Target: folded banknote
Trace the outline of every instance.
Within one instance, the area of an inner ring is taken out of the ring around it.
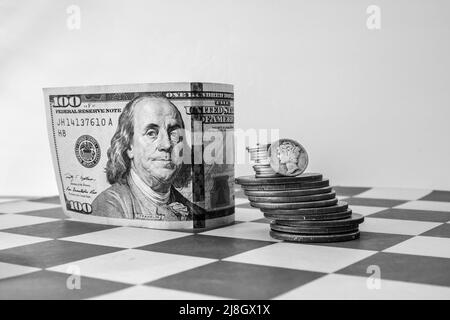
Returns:
[[[44,91],[49,139],[60,196],[66,215],[85,221],[118,225],[168,229],[200,229],[229,224],[234,221],[234,101],[233,86],[228,84],[202,83],[163,83],[159,84],[142,84],[49,88]]]

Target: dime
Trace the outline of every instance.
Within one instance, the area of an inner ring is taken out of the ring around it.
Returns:
[[[322,188],[305,189],[291,190],[286,190],[260,191],[244,190],[244,192],[246,196],[260,197],[291,197],[317,194],[321,194],[328,193],[332,191],[332,187],[324,187]]]
[[[252,155],[261,156],[267,156],[268,154],[268,150],[266,149],[267,150],[262,150],[250,151]]]
[[[281,220],[277,219],[276,222],[277,225],[281,225],[293,227],[310,228],[325,228],[344,227],[357,226],[364,222],[364,216],[354,213],[348,218],[341,219],[335,220],[321,220],[317,221],[303,220]]]
[[[273,170],[268,163],[264,164],[256,164],[252,167],[255,169],[268,169]]]
[[[271,173],[275,175],[275,176],[279,176],[279,174],[278,174],[274,171],[273,170],[270,166],[260,168],[256,168],[254,165],[254,170],[256,174],[263,173]]]
[[[264,170],[260,171],[259,170],[255,170],[255,174],[257,175],[262,174],[272,174],[274,178],[275,177],[280,176],[280,175],[276,173],[272,170],[266,170],[268,171]]]
[[[255,147],[249,147],[245,148],[250,152],[250,151],[267,150],[270,146],[270,144],[263,144],[257,143]]]
[[[290,241],[295,242],[314,243],[323,242],[335,242],[353,240],[359,238],[360,234],[359,231],[346,233],[327,235],[308,235],[287,233],[270,230],[270,234],[274,239]]]
[[[267,164],[255,164],[253,167],[254,170],[265,171],[263,170],[267,171],[276,172]]]
[[[324,207],[336,205],[338,201],[335,197],[334,199],[326,200],[314,201],[304,202],[282,203],[259,202],[254,202],[250,201],[250,204],[252,207],[264,209],[296,209],[307,208]]]
[[[304,215],[319,214],[336,213],[346,211],[348,210],[348,204],[343,201],[339,201],[336,205],[326,207],[308,208],[292,209],[288,210],[282,209],[262,209],[263,212],[273,214],[280,214],[288,216],[293,215]]]
[[[268,157],[267,153],[267,149],[264,154],[257,154],[255,159],[254,160],[255,164],[253,168],[255,172],[255,177],[258,178],[264,178],[281,176],[273,170],[270,166]]]
[[[271,144],[268,150],[268,154],[270,162],[270,165],[274,171],[282,175],[287,176],[298,176],[304,172],[308,164],[308,155],[305,149],[301,144],[296,141],[289,139],[281,139]]]
[[[256,196],[248,196],[248,200],[254,202],[261,202],[266,203],[264,202],[279,203],[284,203],[307,202],[334,199],[336,195],[334,191],[333,192],[321,194],[312,195],[296,196],[264,196],[260,197]]]
[[[271,178],[256,178],[253,176],[243,176],[235,179],[236,183],[245,186],[263,185],[278,184],[289,184],[305,182],[318,181],[322,180],[322,175],[317,173],[307,173],[299,176],[293,177],[288,177],[284,176]]]
[[[255,177],[259,178],[258,174],[259,175],[264,174],[268,175],[266,174],[271,174],[273,178],[274,177],[280,176],[280,175],[276,173],[272,170],[268,171],[259,171],[255,170]]]
[[[271,185],[267,184],[253,185],[244,185],[240,186],[246,191],[272,191],[293,190],[306,189],[326,187],[329,186],[329,181],[327,178],[326,180],[316,181],[312,181],[296,183],[282,184],[275,184]]]
[[[271,223],[271,230],[282,232],[305,235],[306,234],[334,234],[354,232],[358,231],[358,225],[349,226],[335,227],[307,227],[307,228],[296,226],[290,226],[280,225],[276,223]]]
[[[341,212],[330,213],[312,214],[283,214],[273,213],[273,209],[271,212],[262,212],[266,218],[275,220],[277,223],[287,225],[285,224],[290,224],[295,221],[295,222],[305,220],[311,221],[328,220],[347,219],[351,217],[353,211],[348,210]]]

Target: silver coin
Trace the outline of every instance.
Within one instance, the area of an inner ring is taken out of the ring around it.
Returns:
[[[358,225],[345,226],[335,227],[308,227],[292,226],[282,225],[275,223],[270,223],[271,230],[288,233],[307,235],[312,234],[312,235],[319,234],[327,235],[344,233],[355,232],[359,231]]]
[[[306,173],[302,175],[294,177],[282,176],[277,178],[267,179],[256,179],[252,176],[241,176],[235,179],[236,183],[245,187],[247,186],[276,185],[274,184],[281,185],[296,184],[304,182],[321,181],[322,179],[322,174],[316,173]]]
[[[263,172],[255,171],[255,174],[258,175],[271,175],[269,176],[274,177],[279,176],[279,174],[277,174],[277,173],[273,171]]]
[[[262,197],[266,197],[264,196],[270,197],[274,196],[278,197],[283,196],[301,196],[308,195],[321,194],[328,193],[332,191],[332,187],[325,187],[321,188],[302,189],[294,190],[281,190],[263,191],[255,190],[257,191],[248,190],[244,190],[244,194],[247,196]]]
[[[258,185],[254,184],[255,185],[241,185],[241,188],[245,191],[277,191],[296,190],[316,188],[326,187],[329,186],[329,179],[317,181],[308,181],[295,183],[273,184],[264,184],[262,183]],[[235,183],[239,184],[238,182]]]
[[[269,155],[270,165],[274,171],[282,175],[287,176],[296,176],[302,174],[306,170],[308,163],[308,155],[305,149],[301,144],[296,141],[289,139],[281,139],[271,144],[268,151]]]
[[[275,239],[288,241],[309,243],[328,242],[332,242],[347,241],[357,239],[360,237],[359,231],[346,233],[337,234],[321,235],[311,235],[295,234],[275,231],[271,229],[270,236]]]
[[[338,201],[337,205],[325,207],[309,208],[291,209],[286,210],[280,209],[262,209],[263,213],[273,214],[281,216],[285,216],[289,221],[289,217],[295,217],[296,215],[303,216],[316,215],[346,212],[344,211],[350,210],[347,203],[343,201]]]
[[[275,174],[276,172],[271,169],[269,170],[255,170],[256,173],[264,173],[262,174],[267,173],[271,173]]]
[[[268,203],[266,202],[275,203],[286,203],[303,202],[325,200],[334,199],[336,195],[334,191],[332,192],[312,195],[290,196],[248,196],[249,201],[254,202],[259,202]]]
[[[303,202],[282,203],[260,202],[254,202],[250,201],[250,205],[253,207],[263,209],[271,209],[275,210],[282,209],[295,209],[308,208],[327,207],[337,205],[338,201],[335,197],[334,199]]]
[[[249,151],[258,150],[267,150],[270,146],[270,144],[261,144],[257,143],[256,145],[252,147],[249,147],[245,148]]]
[[[264,166],[258,167],[254,166],[254,168],[253,166],[254,170],[259,171],[265,171],[276,172],[269,166]]]
[[[357,226],[364,222],[364,216],[359,214],[353,213],[348,218],[338,219],[308,220],[310,219],[296,220],[292,220],[274,219],[277,225],[281,225],[293,227],[304,228],[323,228],[346,227]]]
[[[254,177],[259,178],[267,178],[276,177],[280,175],[278,174],[274,172],[275,173],[259,174],[258,173],[254,175],[256,176]]]
[[[349,219],[352,215],[352,210],[347,210],[342,212],[329,213],[313,214],[283,214],[273,213],[273,211],[267,212],[263,211],[263,213],[266,218],[276,220],[280,224],[292,224],[292,222],[309,221],[325,221],[343,219]]]

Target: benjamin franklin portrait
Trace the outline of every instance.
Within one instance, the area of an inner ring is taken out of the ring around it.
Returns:
[[[98,195],[92,203],[93,215],[118,218],[181,221],[192,220],[193,215],[203,210],[185,198],[176,188],[187,186],[190,176],[190,166],[183,164],[183,151],[185,144],[184,122],[177,107],[164,97],[154,96],[141,96],[130,101],[124,108],[119,118],[116,131],[111,141],[111,145],[107,152],[108,160],[106,167],[106,176],[111,186]]]

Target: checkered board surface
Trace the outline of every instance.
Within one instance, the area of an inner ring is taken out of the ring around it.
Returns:
[[[347,201],[354,212],[365,215],[365,222],[360,226],[361,238],[355,241],[324,244],[302,244],[277,241],[269,236],[269,224],[259,210],[250,207],[241,190],[236,192],[236,224],[199,233],[155,230],[84,223],[66,218],[63,214],[58,198],[30,199],[12,199],[0,198],[0,299],[219,299],[223,298],[244,299],[450,299],[450,191],[345,187],[334,187],[340,199]],[[68,289],[67,283],[79,283],[79,289],[72,289]],[[377,269],[381,280],[376,282]],[[73,278],[80,274],[79,282]]]

